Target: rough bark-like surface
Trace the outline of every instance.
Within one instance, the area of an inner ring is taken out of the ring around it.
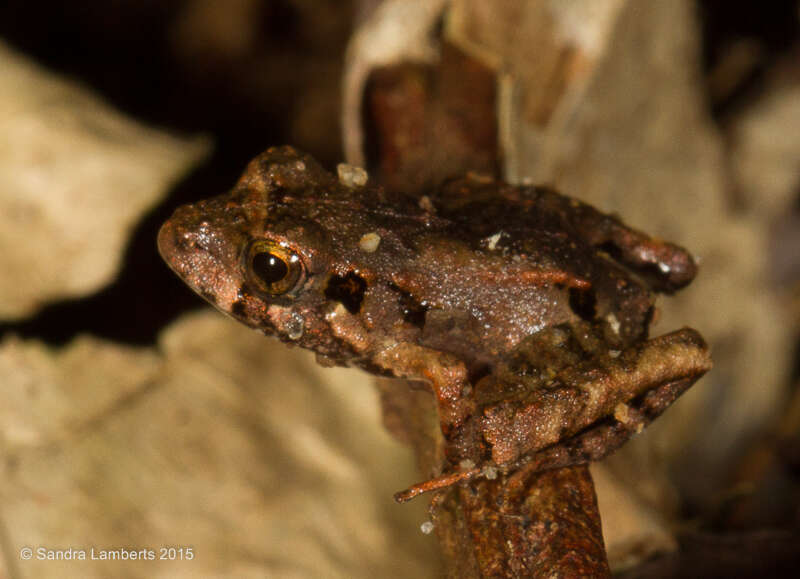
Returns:
[[[433,519],[445,550],[453,557],[448,573],[450,577],[610,577],[591,476],[586,465],[534,473],[531,469],[521,469],[506,479],[484,480],[453,490],[434,507],[437,514]]]

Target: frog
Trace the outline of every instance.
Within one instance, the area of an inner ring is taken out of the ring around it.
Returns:
[[[178,208],[158,233],[158,250],[171,269],[194,291],[223,313],[287,344],[311,350],[322,365],[358,367],[372,374],[424,384],[433,394],[445,448],[442,469],[395,496],[399,502],[479,476],[490,478],[522,468],[546,468],[600,459],[640,430],[712,367],[709,349],[698,332],[687,327],[653,339],[648,336],[658,294],[671,294],[692,282],[698,267],[688,250],[630,228],[619,219],[547,187],[509,184],[479,173],[453,178],[419,197],[373,184],[365,171],[341,164],[335,174],[292,146],[272,147],[251,161],[230,192]]]

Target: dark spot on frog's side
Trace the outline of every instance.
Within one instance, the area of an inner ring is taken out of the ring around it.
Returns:
[[[353,272],[348,272],[345,276],[333,275],[329,278],[325,291],[325,296],[329,299],[335,300],[341,303],[352,314],[359,313],[367,285],[365,280],[357,274]]]
[[[406,322],[420,328],[424,328],[426,317],[429,307],[425,304],[416,299],[413,295],[408,292],[401,289],[393,283],[388,284],[391,289],[399,294],[398,302],[402,311],[403,317]]]
[[[573,287],[569,289],[569,305],[572,310],[576,314],[582,319],[586,321],[591,321],[595,318],[596,312],[596,307],[597,299],[594,290],[590,289],[583,289]]]

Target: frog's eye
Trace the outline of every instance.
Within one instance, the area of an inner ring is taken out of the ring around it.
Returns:
[[[289,248],[275,242],[262,240],[254,242],[247,251],[246,258],[246,264],[250,279],[255,284],[256,288],[272,296],[278,296],[290,293],[299,287],[305,279],[305,269],[301,258]]]

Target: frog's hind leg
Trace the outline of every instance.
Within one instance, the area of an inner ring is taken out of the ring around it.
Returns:
[[[558,203],[573,203],[571,214],[576,224],[576,230],[592,246],[602,249],[618,262],[635,272],[642,278],[647,279],[651,288],[659,292],[671,293],[685,286],[693,280],[697,272],[697,264],[689,252],[680,246],[651,237],[624,224],[616,217],[604,214],[589,205],[571,200],[563,201],[559,199]]]
[[[507,474],[524,471],[530,473],[556,468],[561,468],[601,460],[615,451],[631,438],[642,431],[694,383],[695,379],[688,378],[664,384],[645,394],[638,403],[625,404],[613,416],[599,422],[581,433],[536,452],[523,456],[512,465],[499,468],[491,462],[481,466],[448,473],[416,484],[395,494],[394,499],[399,503],[405,503],[425,493],[445,489],[455,484],[465,482],[481,476],[494,476],[498,473]]]
[[[522,399],[507,400],[487,407],[472,419],[480,422],[481,438],[490,448],[491,459],[477,466],[473,464],[417,484],[394,495],[397,502],[404,502],[429,491],[438,490],[482,476],[495,476],[522,470],[530,472],[563,467],[602,459],[645,428],[711,367],[711,361],[707,346],[695,330],[684,329],[642,343],[608,359],[591,359],[584,364],[563,369],[547,389],[539,389]],[[462,432],[473,431],[469,422]]]
[[[696,330],[684,329],[643,342],[622,352],[593,358],[577,365],[563,368],[546,387],[538,388],[521,397],[503,401],[483,409],[480,419],[483,438],[491,447],[491,457],[494,463],[503,466],[518,462],[522,457],[577,436],[596,427],[600,428],[575,448],[584,447],[590,442],[596,446],[605,437],[614,449],[654,418],[653,411],[661,412],[675,399],[711,367],[709,349]],[[608,453],[595,449],[588,454],[598,457]]]

